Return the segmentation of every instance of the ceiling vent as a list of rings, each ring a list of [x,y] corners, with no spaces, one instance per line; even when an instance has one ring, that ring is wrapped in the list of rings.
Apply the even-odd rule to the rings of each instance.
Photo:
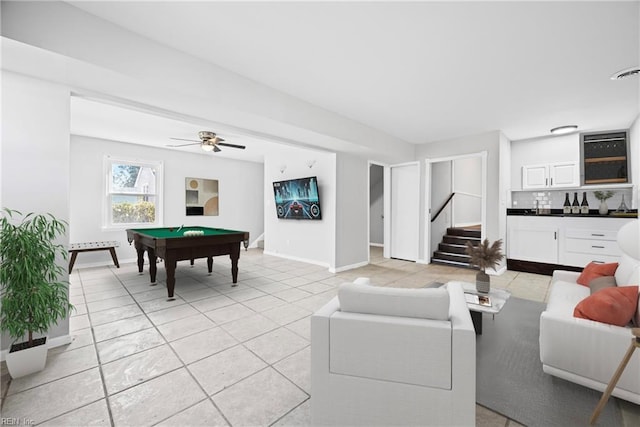
[[[636,75],[640,74],[640,67],[634,67],[623,70],[622,70],[614,74],[610,77],[613,80],[619,80],[627,78]]]

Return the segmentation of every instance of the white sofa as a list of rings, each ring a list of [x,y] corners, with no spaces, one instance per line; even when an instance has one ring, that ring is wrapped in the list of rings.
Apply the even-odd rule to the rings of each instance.
[[[311,317],[311,409],[313,425],[401,425],[405,426],[448,425],[475,425],[476,360],[476,336],[461,286],[457,284],[437,289],[404,289],[380,287],[361,283],[341,284],[338,295]]]
[[[596,390],[603,391],[614,373],[630,344],[632,337],[629,327],[623,327],[606,324],[573,316],[575,306],[582,300],[590,295],[590,287],[575,283],[580,273],[565,271],[555,271],[553,275],[546,309],[540,316],[540,356],[544,372]],[[615,274],[617,286],[640,284],[640,233],[637,220],[622,227],[617,235],[617,241],[623,253]],[[640,405],[640,352],[636,351],[613,392],[615,396]]]

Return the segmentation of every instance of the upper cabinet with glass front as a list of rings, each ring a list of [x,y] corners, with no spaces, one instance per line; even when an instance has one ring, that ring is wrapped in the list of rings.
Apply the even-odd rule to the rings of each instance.
[[[583,133],[580,135],[581,163],[582,168],[581,175],[583,185],[596,185],[626,183],[630,182],[629,175],[629,161],[628,130],[615,131],[591,133]]]

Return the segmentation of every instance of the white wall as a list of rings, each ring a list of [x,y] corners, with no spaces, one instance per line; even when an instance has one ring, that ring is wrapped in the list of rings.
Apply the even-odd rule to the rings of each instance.
[[[456,194],[453,201],[454,216],[453,221],[454,226],[460,226],[480,224],[481,220],[482,170],[482,161],[481,157],[475,156],[474,157],[462,158],[453,160],[453,190]]]
[[[264,204],[263,165],[258,163],[216,158],[215,154],[203,155],[153,148],[145,146],[73,135],[71,139],[70,192],[71,219],[70,240],[74,242],[101,240],[118,240],[121,246],[116,250],[120,262],[136,260],[135,248],[127,243],[125,227],[118,229],[103,229],[102,222],[105,188],[103,172],[103,161],[105,154],[117,158],[147,161],[162,161],[164,172],[164,226],[197,225],[249,231],[251,243],[263,233]],[[185,216],[185,177],[215,179],[219,181],[219,216]],[[77,267],[92,265],[112,265],[109,252],[99,251],[79,254],[76,263]]]
[[[336,154],[314,150],[292,148],[275,151],[265,156],[264,171],[264,253],[304,261],[331,268],[335,266],[336,195]],[[317,176],[322,214],[322,220],[305,220],[277,219],[272,182],[305,177]],[[309,169],[308,162],[315,160],[313,167]]]
[[[640,115],[638,115],[630,127],[629,134],[629,141],[631,161],[630,169],[631,168],[630,174],[633,185],[634,183],[634,188],[632,202],[630,207],[637,209],[640,204],[640,136]]]
[[[51,213],[59,219],[69,221],[69,135],[70,113],[69,90],[64,87],[2,71],[2,161],[0,170],[2,186],[1,193],[2,206],[24,212]],[[68,318],[51,329],[48,334],[50,338],[62,337],[69,334]],[[5,349],[11,344],[11,340],[3,335],[1,347]],[[60,239],[60,243],[66,246],[69,241],[68,233]],[[67,261],[61,260],[59,262],[66,272]],[[60,279],[68,281],[68,273]]]
[[[336,207],[335,256],[334,271],[340,271],[368,264],[369,256],[368,233],[366,218],[368,207],[366,190],[368,186],[367,172],[368,164],[367,160],[353,155],[338,153],[337,157],[336,178]]]
[[[384,204],[384,170],[382,166],[374,164],[371,164],[369,168],[370,170],[370,177],[369,198],[370,202],[369,211],[369,241],[371,244],[384,245],[384,228],[383,224]]]

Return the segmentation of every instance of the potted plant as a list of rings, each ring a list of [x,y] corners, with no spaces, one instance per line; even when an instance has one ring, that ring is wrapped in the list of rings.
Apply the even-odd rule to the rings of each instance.
[[[490,291],[490,277],[486,273],[486,268],[495,268],[497,265],[504,257],[501,251],[502,243],[501,239],[496,241],[492,244],[490,244],[488,239],[486,239],[478,245],[474,246],[468,241],[466,245],[466,252],[470,257],[470,263],[478,267],[480,270],[476,275],[476,288],[478,292],[487,293]]]
[[[609,211],[608,204],[607,206],[606,200],[612,197],[615,193],[614,191],[609,190],[607,191],[595,191],[593,192],[596,199],[600,201],[599,209],[599,213],[602,215],[607,215]]]
[[[64,276],[65,270],[57,261],[67,258],[67,251],[63,245],[56,243],[56,239],[66,232],[66,222],[56,219],[52,214],[37,214],[31,213],[24,215],[18,211],[4,208],[0,214],[0,278],[1,300],[0,318],[1,328],[17,341],[26,337],[26,341],[12,344],[6,359],[8,369],[13,379],[44,369],[47,353],[46,336],[34,339],[34,333],[46,334],[50,327],[68,315],[73,306],[69,303],[66,290],[68,282],[59,279]]]

